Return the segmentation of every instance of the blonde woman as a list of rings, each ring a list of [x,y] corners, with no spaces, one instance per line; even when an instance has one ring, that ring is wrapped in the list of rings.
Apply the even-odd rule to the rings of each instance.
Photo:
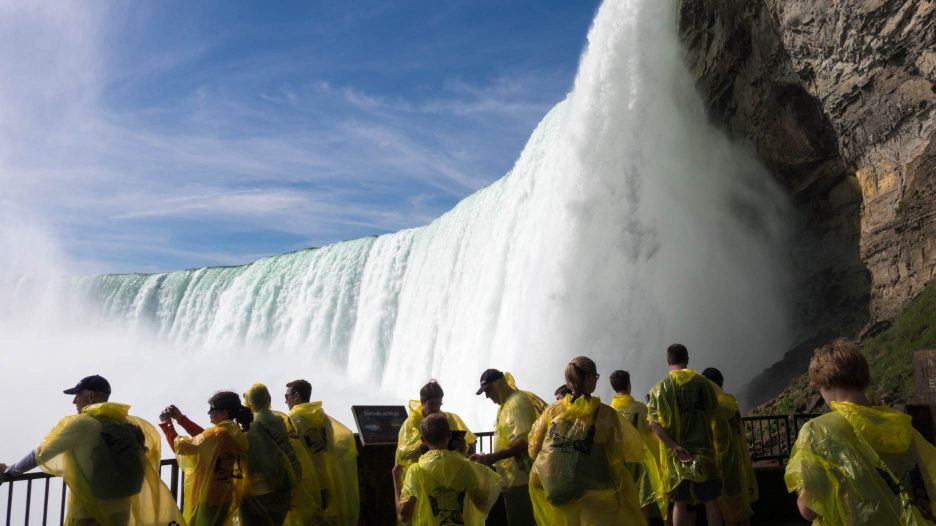
[[[598,397],[592,396],[599,377],[595,363],[586,356],[575,357],[565,368],[565,377],[572,394],[549,406],[534,425],[529,437],[529,453],[534,462],[530,480],[530,491],[537,523],[564,526],[643,525],[646,521],[641,511],[637,489],[628,467],[628,462],[642,462],[650,455],[637,432],[614,408],[602,403]]]

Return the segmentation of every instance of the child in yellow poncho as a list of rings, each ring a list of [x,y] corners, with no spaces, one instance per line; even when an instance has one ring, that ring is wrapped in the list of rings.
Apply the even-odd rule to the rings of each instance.
[[[451,435],[447,417],[438,413],[426,416],[420,423],[421,440],[429,450],[405,471],[399,463],[393,469],[394,492],[398,518],[415,526],[437,526],[455,524],[470,526],[483,526],[488,513],[500,493],[500,478],[496,473],[480,464],[471,462],[458,452],[449,450]]]
[[[420,401],[411,400],[409,404],[410,413],[400,429],[394,464],[407,466],[416,462],[422,454],[429,450],[421,443],[420,425],[423,419],[430,414],[441,414],[445,416],[452,432],[459,431],[463,439],[450,445],[457,452],[466,455],[476,441],[475,435],[469,431],[460,417],[454,413],[440,411],[444,394],[442,387],[435,380],[431,380],[420,389]]]
[[[831,412],[807,422],[799,433],[786,469],[785,478],[788,489],[798,493],[797,501],[801,514],[816,525],[831,526],[902,526],[935,525],[936,495],[936,449],[912,428],[909,416],[882,405],[875,405],[866,394],[870,381],[869,365],[854,343],[841,339],[815,350],[809,368],[810,381],[832,408]]]

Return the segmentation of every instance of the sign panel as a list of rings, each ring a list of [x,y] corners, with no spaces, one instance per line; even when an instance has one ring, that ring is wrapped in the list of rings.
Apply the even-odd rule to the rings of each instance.
[[[396,444],[399,432],[408,415],[405,406],[352,406],[351,408],[359,433],[362,445],[389,444]]]

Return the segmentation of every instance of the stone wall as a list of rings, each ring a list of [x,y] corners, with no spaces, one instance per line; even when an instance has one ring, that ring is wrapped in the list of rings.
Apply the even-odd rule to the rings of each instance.
[[[799,283],[796,305],[797,347],[785,359],[787,369],[799,371],[812,343],[840,335],[857,335],[864,324],[892,318],[936,276],[936,165],[933,140],[936,135],[936,3],[932,0],[828,0],[809,2],[798,0],[680,0],[678,29],[686,47],[686,58],[709,109],[710,118],[736,140],[748,143],[788,190],[797,210],[797,240],[791,255]]]

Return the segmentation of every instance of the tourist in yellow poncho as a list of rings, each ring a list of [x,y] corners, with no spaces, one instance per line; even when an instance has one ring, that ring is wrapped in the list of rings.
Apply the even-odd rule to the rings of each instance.
[[[651,427],[661,442],[660,457],[660,472],[668,499],[672,503],[674,526],[690,525],[693,521],[688,508],[690,500],[697,499],[704,503],[707,522],[710,526],[719,526],[723,524],[717,501],[721,493],[721,482],[716,457],[712,428],[715,412],[718,406],[717,386],[707,379],[688,368],[689,357],[687,348],[681,344],[672,344],[667,349],[668,375],[649,390],[648,419]]]
[[[544,401],[532,393],[517,389],[514,379],[510,373],[504,373],[496,369],[488,369],[481,376],[478,394],[483,393],[499,407],[494,431],[493,452],[489,454],[472,454],[471,459],[489,466],[494,466],[503,479],[504,487],[504,499],[508,525],[513,526],[536,525],[528,488],[529,474],[532,462],[528,454],[527,438],[534,423],[546,406]]]
[[[210,397],[208,415],[213,426],[204,430],[189,419],[174,405],[170,405],[160,416],[160,425],[177,456],[178,464],[184,475],[184,517],[187,526],[228,526],[233,524],[245,491],[245,482],[247,474],[246,457],[249,442],[246,433],[252,420],[252,412],[242,405],[238,394],[228,391],[221,391]],[[170,418],[179,424],[194,437],[178,436]]]
[[[435,380],[431,380],[420,389],[420,401],[411,400],[409,404],[409,417],[404,421],[398,436],[398,443],[394,463],[405,467],[416,462],[428,448],[422,444],[419,427],[424,417],[433,414],[442,414],[447,418],[451,431],[461,434],[461,439],[450,445],[454,451],[466,455],[476,441],[475,435],[469,431],[460,417],[453,413],[440,411],[445,392]]]
[[[751,505],[758,497],[758,488],[747,440],[744,433],[738,402],[735,397],[721,390],[725,379],[717,368],[706,368],[701,374],[716,384],[719,405],[715,414],[713,433],[716,450],[716,457],[722,477],[722,493],[718,500],[719,508],[726,524],[748,526],[753,512]]]
[[[821,526],[919,526],[935,524],[936,497],[936,449],[912,428],[909,416],[873,402],[865,393],[870,383],[869,365],[854,343],[846,340],[837,340],[814,351],[809,368],[810,382],[830,405],[833,411],[806,423],[799,433],[786,469],[785,478],[788,489],[798,493],[797,503],[803,517]]]
[[[145,420],[128,415],[129,405],[108,401],[111,391],[109,383],[102,377],[95,375],[81,380],[76,387],[63,391],[73,395],[78,414],[65,417],[48,433],[37,448],[15,464],[4,470],[6,475],[19,475],[38,466],[47,473],[62,477],[69,490],[65,525],[136,526],[181,523],[181,513],[168,489],[159,477],[160,447],[159,435],[155,428]],[[117,448],[128,446],[124,453],[116,453]]]
[[[566,367],[565,377],[573,394],[549,406],[535,424],[529,436],[529,454],[534,461],[529,486],[537,523],[558,526],[590,526],[645,525],[646,521],[641,511],[636,486],[628,468],[628,462],[643,462],[650,456],[637,432],[616,410],[600,402],[599,398],[592,396],[599,376],[594,362],[585,356],[575,357]]]
[[[425,417],[420,424],[421,440],[429,450],[407,469],[397,463],[392,472],[398,519],[416,526],[435,526],[452,525],[483,526],[489,511],[496,501],[501,489],[499,475],[483,465],[468,460],[461,453],[448,449],[452,436],[448,420],[443,414],[435,413]]]
[[[248,474],[247,492],[241,506],[240,517],[242,526],[279,526],[285,523],[288,511],[293,510],[297,519],[303,509],[306,521],[300,524],[313,524],[317,519],[321,520],[321,495],[309,455],[298,439],[297,435],[287,415],[270,410],[271,398],[269,391],[263,384],[254,384],[244,395],[245,404],[253,413],[254,417],[248,432],[249,447],[247,456]],[[303,473],[303,468],[311,473]],[[318,516],[311,516],[316,511]]]
[[[612,398],[610,405],[620,413],[626,421],[636,429],[649,453],[652,465],[649,471],[644,462],[629,463],[628,467],[637,485],[639,500],[644,517],[648,520],[655,515],[665,518],[668,512],[666,496],[660,487],[658,475],[656,481],[652,480],[650,473],[654,472],[659,473],[658,463],[659,453],[659,440],[650,428],[647,418],[647,406],[631,396],[631,386],[630,375],[627,371],[617,370],[610,375],[610,383],[616,394]]]
[[[312,389],[310,383],[305,380],[297,380],[287,384],[286,402],[290,409],[289,417],[295,428],[299,438],[312,460],[320,488],[324,519],[323,525],[357,526],[360,511],[357,470],[357,450],[353,433],[345,426],[325,413],[320,401],[310,402]]]

